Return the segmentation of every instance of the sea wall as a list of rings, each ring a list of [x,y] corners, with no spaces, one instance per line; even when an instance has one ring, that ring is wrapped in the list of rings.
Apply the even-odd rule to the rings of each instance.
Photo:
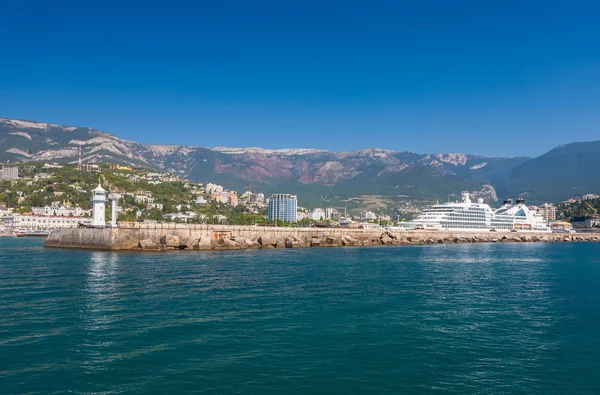
[[[54,232],[47,238],[44,245],[48,247],[112,250],[162,251],[175,249],[202,250],[265,248],[288,248],[389,245],[406,244],[465,243],[496,242],[565,242],[600,241],[600,234],[596,233],[568,234],[520,232],[515,233],[487,232],[468,233],[462,232],[425,232],[421,231],[407,232],[403,231],[391,232],[380,229],[321,228],[291,228],[248,226],[164,224],[132,223],[120,223],[116,228],[87,228],[65,229]]]

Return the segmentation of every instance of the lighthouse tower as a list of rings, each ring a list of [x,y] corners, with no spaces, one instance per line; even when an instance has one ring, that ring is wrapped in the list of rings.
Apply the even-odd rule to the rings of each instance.
[[[102,187],[99,179],[99,184],[92,192],[92,196],[91,200],[92,204],[92,219],[91,226],[106,226],[105,219],[106,195],[106,191]]]

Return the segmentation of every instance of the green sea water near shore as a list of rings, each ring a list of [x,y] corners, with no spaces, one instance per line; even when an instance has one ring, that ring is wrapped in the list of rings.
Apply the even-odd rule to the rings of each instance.
[[[187,393],[212,394],[414,394],[432,393],[465,394],[600,393],[600,243],[502,243],[402,246],[374,248],[304,249],[143,253],[43,249],[41,239],[0,237],[0,394],[64,394]]]

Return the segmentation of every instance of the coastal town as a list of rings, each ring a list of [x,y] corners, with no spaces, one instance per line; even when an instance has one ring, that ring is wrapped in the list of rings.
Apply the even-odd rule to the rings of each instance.
[[[205,224],[294,226],[301,227],[390,228],[409,230],[415,227],[414,223],[403,214],[400,222],[400,212],[388,209],[377,211],[356,209],[349,211],[344,207],[303,207],[299,205],[299,197],[291,193],[283,193],[266,196],[250,183],[242,193],[211,182],[203,183],[194,182],[176,175],[114,164],[92,164],[80,162],[76,164],[42,163],[4,163],[1,170],[0,211],[0,234],[43,234],[59,228],[73,228],[97,225],[93,223],[91,193],[97,184],[102,185],[106,192],[106,198],[111,204],[104,215],[113,222],[127,221],[131,222]],[[600,230],[600,197],[593,192],[561,202],[542,204],[538,206],[528,205],[527,209],[539,216],[555,232],[588,231]],[[420,210],[415,210],[411,213],[414,219]]]

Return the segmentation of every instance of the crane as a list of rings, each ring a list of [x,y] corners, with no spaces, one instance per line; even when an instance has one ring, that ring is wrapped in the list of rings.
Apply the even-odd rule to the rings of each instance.
[[[249,190],[250,193],[252,193],[252,189],[257,187],[251,184],[248,185],[244,187]]]

